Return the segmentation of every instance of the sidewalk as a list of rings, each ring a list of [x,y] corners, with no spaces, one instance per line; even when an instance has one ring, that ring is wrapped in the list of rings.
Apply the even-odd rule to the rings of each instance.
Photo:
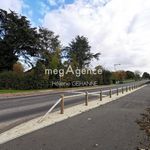
[[[136,147],[140,145],[143,140],[144,136],[143,132],[140,131],[138,125],[135,123],[136,119],[140,118],[140,113],[143,113],[145,108],[147,108],[150,104],[150,93],[149,95],[150,87],[148,86],[140,90],[121,98],[120,99],[99,107],[90,111],[68,119],[45,128],[22,137],[9,142],[0,146],[0,150],[136,150]]]

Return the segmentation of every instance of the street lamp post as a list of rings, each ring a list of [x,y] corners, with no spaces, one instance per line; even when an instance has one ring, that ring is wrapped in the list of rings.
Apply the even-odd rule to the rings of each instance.
[[[114,64],[114,70],[117,71],[117,66],[120,66],[122,64]]]
[[[120,66],[121,64],[114,64],[114,70],[117,73],[117,66]],[[116,78],[116,80],[119,80],[117,79],[118,77],[115,77]],[[118,81],[117,82],[118,82]]]

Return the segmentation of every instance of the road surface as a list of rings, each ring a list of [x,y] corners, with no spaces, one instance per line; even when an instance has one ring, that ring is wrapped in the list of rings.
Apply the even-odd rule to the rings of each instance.
[[[119,99],[97,108],[68,119],[45,128],[32,133],[11,141],[0,146],[0,150],[136,150],[136,146],[140,146],[140,142],[142,142],[144,138],[143,132],[139,130],[139,126],[134,122],[141,117],[140,114],[144,112],[146,108],[150,107],[150,87],[149,85],[133,93]]]
[[[63,95],[68,95],[75,94],[72,92],[84,92],[88,90],[83,88],[82,90],[76,90],[70,91],[72,90],[60,91],[61,92],[55,91],[51,91],[48,93],[39,95],[37,92],[38,95],[24,96],[20,97],[8,98],[0,98],[0,133],[19,124],[23,122],[39,116],[44,115],[49,109],[60,97],[60,95],[65,94]],[[73,105],[74,104],[79,103],[83,103],[84,101],[84,97],[77,97],[79,98],[74,98],[65,100],[65,106]],[[96,89],[90,89],[87,91],[92,92],[99,90],[100,88]],[[107,86],[102,88],[104,90],[108,89],[112,86]],[[124,86],[122,85],[117,85],[115,86],[112,87],[119,87]],[[129,83],[124,85],[130,85],[134,83]],[[90,99],[94,99],[96,97],[90,97]]]

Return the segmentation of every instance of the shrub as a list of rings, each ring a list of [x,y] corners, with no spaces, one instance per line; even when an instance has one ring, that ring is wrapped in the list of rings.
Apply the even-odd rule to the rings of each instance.
[[[49,84],[48,79],[44,78],[45,77],[41,78],[43,77],[38,78],[38,77],[34,75],[34,71],[33,73],[27,73],[19,74],[15,72],[9,71],[10,72],[6,72],[0,73],[0,89],[18,89],[22,90],[29,89],[39,89],[48,88],[49,86]]]

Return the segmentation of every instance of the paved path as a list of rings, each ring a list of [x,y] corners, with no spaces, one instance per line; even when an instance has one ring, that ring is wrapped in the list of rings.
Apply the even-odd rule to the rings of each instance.
[[[142,131],[140,131],[138,126],[135,122],[136,119],[140,118],[140,113],[143,113],[145,108],[150,107],[150,85],[142,89],[117,100],[90,111],[74,117],[58,123],[27,135],[9,142],[0,146],[0,150],[135,150],[136,148],[143,139],[144,135]]]

